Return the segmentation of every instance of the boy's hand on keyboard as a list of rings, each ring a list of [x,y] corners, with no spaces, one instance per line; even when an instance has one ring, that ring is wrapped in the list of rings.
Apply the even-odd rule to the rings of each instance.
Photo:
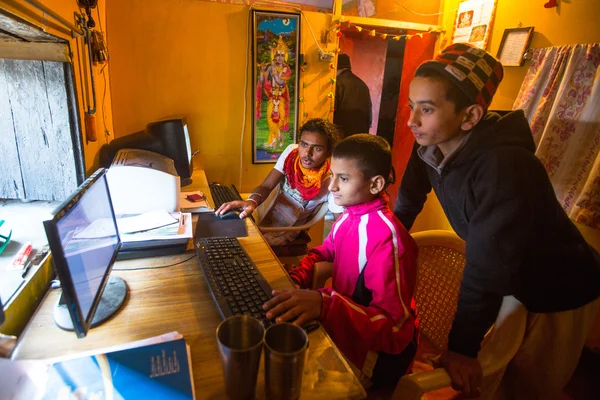
[[[235,201],[224,203],[215,211],[215,215],[220,215],[232,210],[238,209],[243,211],[240,212],[240,218],[244,218],[252,214],[252,213],[256,207],[256,203],[252,201],[237,200],[239,201]]]
[[[273,290],[274,297],[263,305],[263,309],[267,311],[266,318],[271,319],[276,318],[277,323],[282,322],[293,321],[294,325],[302,326],[308,322],[318,319],[321,313],[322,303],[322,297],[320,293],[312,290],[288,289],[284,290]]]

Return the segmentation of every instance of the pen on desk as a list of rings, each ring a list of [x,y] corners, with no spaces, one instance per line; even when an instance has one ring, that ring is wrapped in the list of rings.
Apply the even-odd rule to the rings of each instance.
[[[25,277],[31,266],[33,262],[31,261],[33,260],[29,260],[25,265],[25,267],[23,269],[21,274],[22,278],[26,278]]]
[[[185,233],[185,216],[182,212],[182,214],[180,214],[179,226],[177,234],[181,234]]]
[[[35,250],[32,257],[29,258],[22,271],[22,278],[26,278],[25,277],[30,269],[34,266],[39,265],[44,258],[49,252],[49,247],[50,246],[46,245],[39,250]]]

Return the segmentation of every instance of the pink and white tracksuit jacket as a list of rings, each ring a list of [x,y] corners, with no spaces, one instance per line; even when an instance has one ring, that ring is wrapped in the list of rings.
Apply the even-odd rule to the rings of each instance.
[[[417,320],[413,304],[413,297],[416,281],[417,255],[418,251],[416,243],[395,217],[387,205],[388,197],[383,195],[368,203],[348,207],[333,226],[331,232],[322,245],[311,249],[298,266],[290,272],[290,276],[302,287],[310,287],[315,263],[323,261],[333,262],[332,279],[332,288],[319,289],[323,299],[320,321],[343,354],[372,381],[393,384],[410,369],[416,348],[416,330]]]

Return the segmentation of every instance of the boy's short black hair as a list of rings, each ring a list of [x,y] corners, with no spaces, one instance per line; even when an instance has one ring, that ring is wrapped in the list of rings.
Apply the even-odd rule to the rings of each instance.
[[[337,127],[332,123],[325,119],[319,118],[314,118],[307,121],[302,125],[300,129],[300,133],[298,137],[300,139],[302,135],[305,131],[318,133],[327,138],[328,154],[332,154],[333,149],[342,138],[342,136]]]
[[[470,100],[466,94],[455,85],[447,75],[434,69],[428,69],[425,68],[417,70],[415,77],[419,77],[428,78],[434,81],[444,84],[446,88],[446,99],[455,105],[455,113],[475,103],[474,101]]]
[[[375,176],[380,175],[385,178],[387,184],[393,183],[394,179],[392,163],[391,148],[388,142],[381,137],[369,134],[356,134],[343,139],[335,148],[333,154],[333,158],[352,160],[356,161],[357,168],[363,173],[365,179],[369,179]]]

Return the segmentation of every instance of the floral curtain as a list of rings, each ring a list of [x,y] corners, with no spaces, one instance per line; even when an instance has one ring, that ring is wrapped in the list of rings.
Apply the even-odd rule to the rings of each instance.
[[[558,198],[572,220],[600,230],[600,43],[595,44],[564,46],[538,49],[534,50],[530,66],[512,109],[523,109],[529,121],[537,148],[536,154],[547,170]]]

